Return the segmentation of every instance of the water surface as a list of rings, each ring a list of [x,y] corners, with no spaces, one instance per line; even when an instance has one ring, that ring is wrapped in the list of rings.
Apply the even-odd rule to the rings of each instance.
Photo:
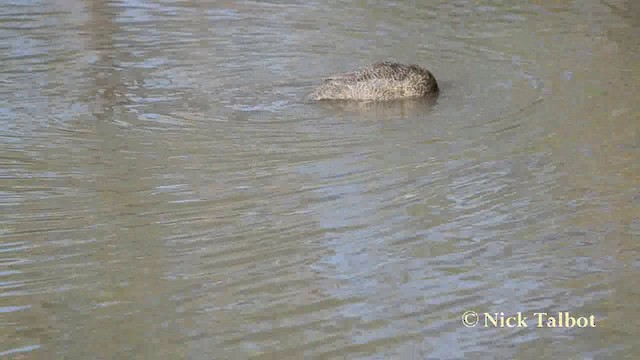
[[[399,2],[78,0],[13,0],[0,7],[0,357],[27,359],[179,359],[383,358],[634,359],[639,357],[640,195],[640,8],[632,1],[433,1],[428,5]],[[322,76],[386,59],[425,65],[437,76],[442,92],[436,103],[409,101],[381,104],[309,103],[303,99]],[[465,310],[504,314],[565,311],[597,318],[597,328],[466,328],[460,320]]]

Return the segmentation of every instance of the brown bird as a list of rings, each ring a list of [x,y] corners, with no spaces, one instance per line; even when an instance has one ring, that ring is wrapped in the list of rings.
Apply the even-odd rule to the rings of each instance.
[[[312,100],[352,100],[379,101],[430,96],[437,95],[439,89],[435,78],[428,70],[417,65],[409,65],[385,61],[372,64],[351,72],[336,74],[324,79],[322,84],[313,91],[308,97]]]

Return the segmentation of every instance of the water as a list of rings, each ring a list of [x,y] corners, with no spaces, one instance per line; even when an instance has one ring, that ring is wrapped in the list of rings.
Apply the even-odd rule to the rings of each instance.
[[[634,1],[610,0],[510,2],[433,1],[429,6],[410,2],[182,1],[14,0],[0,4],[0,358],[23,359],[403,358],[632,359],[639,358],[640,186],[640,9]],[[387,58],[424,65],[434,73],[443,92],[435,103],[410,101],[382,104],[338,104],[305,102],[304,97],[323,76]],[[465,311],[529,315],[528,328],[464,327],[460,318]],[[533,312],[563,312],[596,318],[596,328],[534,328]]]

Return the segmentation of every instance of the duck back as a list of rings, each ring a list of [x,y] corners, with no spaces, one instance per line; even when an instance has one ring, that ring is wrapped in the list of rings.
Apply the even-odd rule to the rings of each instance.
[[[322,84],[315,89],[308,97],[313,100],[361,100],[378,101],[410,98],[415,98],[434,95],[438,93],[438,85],[433,75],[428,70],[417,65],[409,65],[386,61],[372,64],[351,72],[335,74],[324,79]]]

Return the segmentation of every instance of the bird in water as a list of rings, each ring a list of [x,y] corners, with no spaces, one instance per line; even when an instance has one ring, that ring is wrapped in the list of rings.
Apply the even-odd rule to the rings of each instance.
[[[312,100],[352,100],[379,101],[412,98],[417,98],[437,95],[439,90],[435,77],[426,69],[417,65],[409,65],[387,61],[374,63],[351,72],[336,74],[325,78],[322,84],[315,89],[308,97]]]

